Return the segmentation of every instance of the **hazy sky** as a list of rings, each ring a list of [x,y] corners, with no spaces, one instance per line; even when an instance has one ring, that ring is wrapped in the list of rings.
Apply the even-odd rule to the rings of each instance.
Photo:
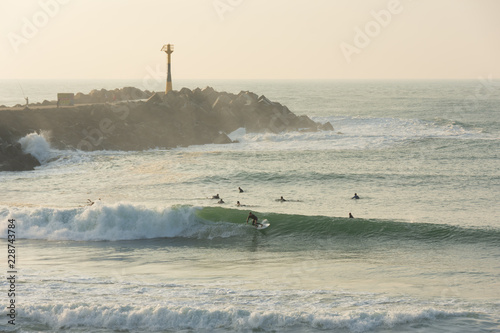
[[[172,56],[173,78],[192,79],[373,79],[470,78],[487,77],[500,78],[500,0],[223,0],[1,0],[0,5],[0,79],[44,79],[57,78],[80,79],[107,78],[126,79],[164,76],[166,54],[159,49],[170,42],[176,46]]]

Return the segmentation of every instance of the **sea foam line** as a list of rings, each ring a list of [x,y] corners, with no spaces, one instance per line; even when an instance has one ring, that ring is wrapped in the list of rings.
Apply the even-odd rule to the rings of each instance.
[[[183,149],[198,151],[248,151],[303,150],[320,150],[369,149],[389,147],[400,142],[430,138],[464,139],[485,138],[484,134],[479,131],[467,130],[458,124],[440,124],[435,122],[416,119],[382,118],[348,117],[329,116],[327,117],[314,117],[314,121],[321,123],[329,122],[334,125],[335,131],[300,132],[264,133],[249,133],[244,128],[240,128],[227,135],[237,144],[195,146]]]
[[[436,309],[431,307],[417,309],[411,308],[403,308],[372,310],[348,310],[340,312],[306,308],[300,311],[288,311],[284,309],[275,309],[261,310],[245,309],[229,305],[214,305],[202,308],[194,306],[173,306],[164,304],[137,307],[131,304],[93,305],[83,302],[77,304],[26,304],[20,311],[20,316],[48,326],[53,329],[66,329],[76,327],[99,328],[118,330],[142,329],[151,330],[163,330],[196,329],[209,330],[221,329],[230,330],[266,330],[311,328],[323,330],[331,330],[342,329],[352,332],[368,332],[380,328],[392,328],[400,326],[446,319],[456,317],[471,317],[476,315],[469,311]]]

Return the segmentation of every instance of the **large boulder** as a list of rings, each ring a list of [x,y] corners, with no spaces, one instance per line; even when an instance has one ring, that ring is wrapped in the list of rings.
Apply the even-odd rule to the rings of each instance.
[[[208,87],[208,86],[201,90],[202,93],[205,97],[208,103],[211,107],[219,96],[219,93],[215,91],[212,87]]]
[[[162,102],[162,98],[156,93],[154,93],[151,97],[150,96],[146,102],[146,103],[151,104],[158,104]]]
[[[90,102],[90,96],[82,93],[80,92],[78,92],[74,97],[74,104],[86,104]]]
[[[227,94],[220,94],[215,101],[212,106],[212,108],[215,112],[219,112],[223,110],[228,109],[232,100],[231,96]]]
[[[227,144],[232,143],[232,140],[224,133],[219,133],[219,135],[217,135],[213,141],[213,143],[218,144]]]
[[[247,91],[241,91],[237,96],[236,98],[231,101],[231,104],[237,107],[249,106],[254,105],[258,102],[258,96],[255,94],[251,92]]]
[[[331,124],[330,122],[327,122],[323,124],[319,124],[318,126],[318,130],[325,131],[333,131],[334,129],[334,128]]]
[[[11,143],[7,142],[2,139],[0,143],[0,171],[24,171],[33,170],[35,167],[40,166],[40,162],[36,158],[30,154],[25,154],[22,150],[20,143]]]
[[[184,95],[188,98],[191,99],[193,95],[193,92],[188,88],[184,87],[178,92],[183,95]]]
[[[130,100],[145,99],[149,97],[146,93],[137,88],[133,87],[125,87],[121,89],[121,100]]]

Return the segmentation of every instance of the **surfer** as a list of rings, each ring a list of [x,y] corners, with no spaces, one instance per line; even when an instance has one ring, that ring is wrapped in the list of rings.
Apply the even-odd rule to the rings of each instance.
[[[218,201],[219,204],[223,204],[224,202],[222,198]]]
[[[249,212],[249,214],[247,218],[246,223],[248,223],[249,219],[252,219],[252,225],[256,226],[261,225],[262,227],[262,224],[260,223],[258,223],[258,219],[256,215],[255,215],[251,212]]]
[[[280,197],[279,201],[283,202],[287,200],[283,198],[283,196],[281,196],[281,199]]]
[[[219,194],[217,194],[213,196],[212,195],[212,199],[220,199]]]
[[[352,214],[349,212],[349,218],[354,218]]]
[[[350,199],[360,199],[360,198],[357,194],[356,192],[353,197]]]
[[[243,193],[245,191],[240,187],[238,187],[239,193]]]
[[[95,204],[95,202],[90,199],[87,199],[87,206],[91,206]],[[101,201],[101,198],[98,198],[99,201]]]

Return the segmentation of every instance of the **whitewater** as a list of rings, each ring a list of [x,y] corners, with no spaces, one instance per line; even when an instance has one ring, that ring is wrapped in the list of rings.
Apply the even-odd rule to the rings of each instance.
[[[500,136],[500,81],[462,81],[210,81],[214,89],[236,93],[246,89],[288,106],[293,113],[307,115],[317,122],[331,122],[335,131],[271,133],[248,133],[243,127],[228,135],[235,143],[137,151],[95,151],[57,150],[50,147],[51,133],[36,132],[19,139],[24,151],[33,154],[43,165],[30,172],[0,172],[0,235],[4,254],[2,290],[9,289],[7,258],[9,220],[15,219],[16,243],[16,326],[9,324],[7,291],[1,296],[0,327],[1,331],[36,332],[322,332],[500,332],[500,212],[498,201],[500,194],[499,148]],[[42,101],[62,87],[74,92],[139,84],[133,81],[53,82],[30,82],[22,86],[33,102]],[[0,103],[14,104],[17,82],[0,82]],[[260,232],[245,222],[250,211],[272,224]],[[192,89],[209,83],[200,81],[186,81],[181,84]],[[218,193],[225,203],[211,198]],[[355,192],[361,199],[352,199]]]

